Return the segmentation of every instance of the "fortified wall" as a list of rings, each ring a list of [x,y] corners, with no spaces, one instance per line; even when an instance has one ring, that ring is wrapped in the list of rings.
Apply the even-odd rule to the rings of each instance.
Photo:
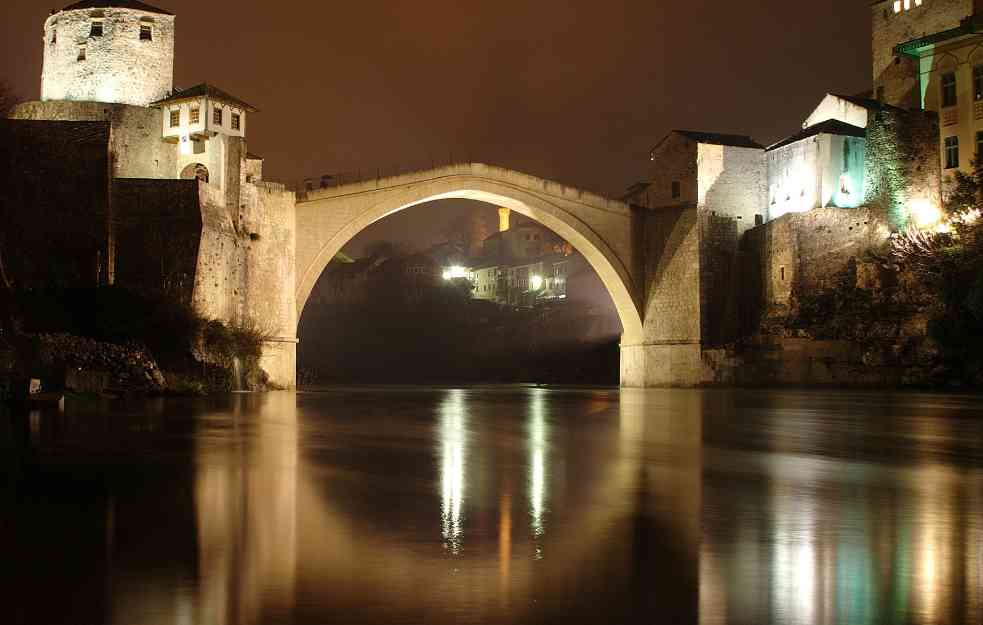
[[[112,174],[118,178],[143,178],[164,179],[173,178],[177,165],[177,156],[173,146],[161,141],[162,114],[159,109],[128,105],[97,102],[65,101],[34,101],[18,105],[11,111],[9,118],[17,120],[87,122],[108,122],[109,132],[109,153],[112,159]]]
[[[0,120],[0,213],[3,223],[0,229],[0,240],[3,244],[3,281],[31,288],[93,284],[106,275],[107,218],[109,157],[106,148],[111,133],[107,122],[48,122]]]

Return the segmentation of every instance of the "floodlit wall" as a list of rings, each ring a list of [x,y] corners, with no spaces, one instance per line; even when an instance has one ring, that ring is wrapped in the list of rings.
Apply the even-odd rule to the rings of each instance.
[[[205,316],[257,329],[270,338],[264,349],[260,364],[275,384],[285,387],[295,386],[296,345],[295,268],[296,243],[294,204],[295,196],[278,183],[242,184],[240,197],[236,204],[227,204],[223,193],[215,185],[203,184],[199,186],[203,228],[198,258],[193,301],[196,308]]]
[[[888,225],[873,211],[866,208],[851,209],[825,208],[802,213],[787,214],[747,233],[742,243],[741,266],[741,306],[744,325],[741,333],[753,332],[765,316],[786,314],[795,293],[807,293],[834,286],[834,282],[851,260],[861,258],[866,251],[874,249],[885,241],[889,233]]]
[[[645,289],[643,340],[641,344],[632,344],[623,340],[621,347],[621,374],[623,386],[646,387],[699,384],[702,378],[701,343],[701,308],[699,219],[697,208],[666,208],[646,212],[642,245],[646,252],[643,277]]]
[[[883,101],[896,106],[907,107],[918,106],[920,100],[918,75],[920,70],[916,62],[904,57],[895,57],[894,50],[896,45],[959,26],[961,20],[974,13],[974,0],[923,0],[921,7],[912,5],[910,9],[895,13],[893,0],[883,0],[872,4],[872,76],[876,94],[883,93]]]
[[[941,171],[938,138],[939,134],[938,117],[935,113],[926,111],[905,111],[891,107],[872,112],[868,127],[865,160],[865,203],[876,209],[879,217],[884,220],[894,229],[904,229],[915,212],[938,211],[941,204]]]
[[[698,207],[717,215],[735,218],[739,234],[755,226],[757,214],[763,219],[766,199],[766,168],[765,153],[764,149],[727,146],[701,143],[698,147],[697,157],[698,179]]]
[[[245,136],[247,112],[243,109],[209,98],[202,97],[185,101],[175,102],[161,106],[163,113],[163,122],[162,133],[164,137],[178,140],[196,133],[216,133],[230,136],[241,137]],[[240,115],[240,122],[238,130],[232,127],[232,113]],[[222,111],[222,119],[220,124],[215,123],[214,113],[217,109]],[[176,113],[178,117],[176,126],[171,125],[171,113]],[[198,122],[192,122],[192,110],[198,110]]]
[[[770,150],[767,155],[768,177],[768,216],[773,220],[789,213],[802,213],[813,209],[834,206],[844,208],[852,208],[861,205],[864,200],[866,142],[865,138],[827,134],[822,133]]]
[[[938,139],[940,146],[940,162],[945,174],[951,175],[957,168],[946,169],[944,146],[946,139],[954,137],[958,140],[959,154],[957,169],[970,174],[977,149],[976,133],[983,130],[983,101],[976,100],[974,74],[974,68],[983,64],[983,49],[977,36],[940,44],[927,51],[920,59],[920,103],[922,108],[939,113],[940,132]],[[956,99],[954,105],[944,107],[942,100],[942,75],[954,73],[956,81]]]
[[[807,128],[832,119],[838,120],[848,124],[862,128],[866,128],[868,119],[868,112],[866,108],[832,94],[827,94],[820,104],[804,122],[803,128]]]
[[[121,8],[58,11],[47,19],[44,26],[42,86],[41,100],[62,100],[116,103],[144,106],[168,96],[173,88],[174,16]],[[141,39],[141,25],[150,25],[152,32],[152,40]],[[94,22],[102,22],[102,36],[93,36]]]
[[[142,178],[165,179],[177,177],[177,151],[174,145],[163,142],[160,134],[161,112],[156,109],[129,105],[88,102],[54,101],[45,102],[35,101],[17,105],[10,114],[11,119],[46,121],[108,121],[111,129],[110,149],[112,154],[114,176],[120,178]]]

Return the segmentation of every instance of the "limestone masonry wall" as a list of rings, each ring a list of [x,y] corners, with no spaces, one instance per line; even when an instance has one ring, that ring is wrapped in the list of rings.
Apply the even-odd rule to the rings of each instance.
[[[974,0],[928,0],[921,6],[894,14],[892,0],[883,0],[872,4],[872,77],[875,90],[884,87],[884,102],[902,107],[919,106],[917,68],[914,62],[905,58],[896,60],[893,52],[895,45],[957,27],[962,19],[972,14],[974,10]]]
[[[186,303],[191,301],[202,230],[202,216],[199,201],[198,180],[115,179],[113,183],[113,199],[112,206],[115,219],[116,257],[116,284],[153,295],[167,295]]]
[[[697,203],[699,190],[697,178],[697,143],[682,135],[672,132],[652,153],[649,179],[651,183],[643,192],[628,199],[635,205],[650,208],[673,206],[693,205]],[[672,198],[673,182],[678,182],[680,186],[680,194],[678,198]]]
[[[700,144],[697,157],[699,185],[698,205],[713,213],[735,219],[739,234],[755,226],[757,214],[764,217],[767,197],[767,166],[764,149],[735,147],[722,145]]]
[[[908,223],[911,204],[922,202],[937,207],[941,205],[941,167],[939,149],[939,132],[938,115],[928,111],[905,111],[891,107],[885,107],[880,110],[872,111],[868,127],[865,160],[865,181],[866,203],[876,210],[877,217],[884,220],[894,229],[903,229]]]
[[[0,237],[7,276],[20,288],[42,288],[92,286],[105,277],[107,218],[106,210],[109,186],[109,124],[105,122],[46,122],[0,119],[0,186],[4,191],[0,196]]]
[[[297,311],[295,301],[296,268],[295,195],[276,183],[243,183],[237,205],[227,206],[224,194],[215,184],[201,184],[199,190],[203,225],[195,279],[193,302],[199,312],[208,317],[258,329],[271,339],[264,349],[260,364],[276,385],[287,387],[295,386]]]
[[[704,348],[731,343],[737,338],[739,324],[738,301],[739,290],[738,243],[740,225],[736,219],[712,214],[706,211],[700,211],[700,303],[701,341]]]
[[[833,286],[836,277],[852,259],[861,258],[866,251],[876,248],[885,241],[889,233],[888,225],[868,208],[852,209],[827,208],[784,216],[748,232],[742,244],[741,255],[743,328],[742,333],[747,334],[756,330],[765,316],[786,314],[794,293],[805,293]]]
[[[111,129],[110,149],[113,155],[114,176],[120,178],[145,178],[166,179],[176,177],[176,148],[162,141],[160,136],[161,112],[157,109],[126,105],[89,102],[55,101],[43,102],[36,101],[20,104],[10,114],[11,119],[49,121],[108,121]]]
[[[645,211],[641,247],[646,253],[643,265],[644,319],[642,344],[627,344],[623,339],[621,349],[621,385],[635,387],[668,386],[674,384],[697,384],[702,376],[701,351],[700,227],[697,209],[680,207]]]
[[[169,95],[173,88],[174,16],[120,8],[107,8],[55,12],[45,23],[41,100],[66,100],[117,103],[145,106]],[[141,24],[149,25],[152,30],[152,40],[141,39]],[[92,36],[95,20],[102,21],[102,36]]]

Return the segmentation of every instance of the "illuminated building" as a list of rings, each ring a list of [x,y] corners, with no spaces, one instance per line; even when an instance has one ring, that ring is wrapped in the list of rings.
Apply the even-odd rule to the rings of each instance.
[[[939,145],[942,169],[948,173],[959,170],[969,173],[983,143],[983,17],[983,3],[977,0],[882,0],[872,4],[872,39],[874,95],[878,100],[906,109],[922,109],[939,113],[940,127]]]
[[[568,244],[546,228],[533,223],[528,223],[496,233],[483,242],[481,256],[471,261],[469,276],[474,286],[474,298],[515,306],[531,306],[540,301],[555,300],[565,300],[567,296],[568,277],[574,272],[587,267],[582,257],[574,253]]]

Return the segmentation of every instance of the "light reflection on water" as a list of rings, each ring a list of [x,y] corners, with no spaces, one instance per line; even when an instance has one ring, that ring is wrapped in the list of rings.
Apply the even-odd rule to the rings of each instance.
[[[440,422],[442,506],[441,505],[442,531],[445,546],[451,553],[456,554],[460,551],[463,531],[462,514],[465,486],[466,411],[464,392],[458,388],[448,391],[440,406]]]
[[[66,414],[1,415],[0,546],[8,596],[4,623],[265,623],[747,623],[832,624],[853,623],[983,623],[983,400],[970,397],[860,393],[709,391],[610,391],[494,387],[470,389],[329,389],[319,393],[240,396],[218,400],[70,406]]]

